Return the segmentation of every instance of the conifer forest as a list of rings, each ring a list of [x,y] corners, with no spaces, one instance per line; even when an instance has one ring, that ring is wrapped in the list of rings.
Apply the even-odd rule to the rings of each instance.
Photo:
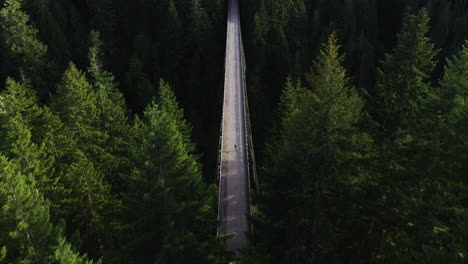
[[[230,264],[468,264],[468,0],[34,0],[0,0],[0,264]],[[237,153],[248,149],[248,215],[241,215],[249,221],[248,243],[234,251],[225,245],[236,235],[219,232],[224,220],[220,215],[223,168],[224,121],[228,73],[227,40],[232,40],[229,34],[230,8],[238,1],[242,33],[240,37],[246,116],[241,116],[250,138],[245,146],[236,144],[230,147]]]

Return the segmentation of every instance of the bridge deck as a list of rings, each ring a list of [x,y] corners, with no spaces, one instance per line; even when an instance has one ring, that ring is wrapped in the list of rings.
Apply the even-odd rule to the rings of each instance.
[[[221,152],[220,163],[220,187],[219,216],[221,224],[219,228],[219,235],[232,234],[236,235],[233,238],[226,241],[226,248],[233,251],[246,246],[248,242],[247,234],[250,232],[250,225],[248,219],[250,212],[250,187],[248,173],[248,152],[246,138],[246,129],[245,110],[243,88],[243,72],[240,27],[238,0],[230,0],[229,5],[225,68],[224,102],[223,111]]]

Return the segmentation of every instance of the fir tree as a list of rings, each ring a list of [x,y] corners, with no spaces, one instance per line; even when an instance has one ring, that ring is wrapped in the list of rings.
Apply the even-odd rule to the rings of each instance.
[[[216,243],[214,237],[206,233],[207,223],[216,224],[210,221],[215,219],[212,200],[213,193],[207,193],[206,188],[202,181],[200,166],[192,152],[193,146],[188,144],[186,131],[179,131],[188,127],[181,117],[182,112],[177,107],[177,103],[168,85],[161,81],[160,101],[162,105],[152,104],[145,112],[145,123],[138,127],[142,142],[136,145],[134,149],[134,159],[135,169],[128,181],[129,191],[125,196],[126,221],[131,225],[127,233],[132,235],[127,238],[126,253],[128,259],[137,262],[148,263],[156,261],[169,262],[191,261],[193,263],[211,263],[216,258],[208,253],[221,245]],[[217,252],[222,255],[222,251]]]
[[[184,118],[184,113],[182,108],[180,108],[173,91],[169,84],[161,79],[159,84],[159,88],[158,97],[157,103],[163,112],[167,113],[175,122],[178,130],[181,134],[183,138],[184,146],[188,152],[192,153],[195,151],[195,147],[191,141],[190,137],[192,128]]]
[[[41,79],[42,68],[44,61],[44,57],[47,51],[47,47],[37,39],[37,29],[29,23],[29,16],[21,10],[21,0],[11,0],[6,3],[5,7],[0,10],[0,43],[3,51],[2,54],[2,65],[4,68],[0,70],[4,77],[10,75],[19,76],[19,70],[26,72],[37,84]]]
[[[71,153],[65,154],[71,158],[63,172],[63,182],[69,191],[70,198],[65,202],[69,204],[65,206],[68,217],[75,225],[79,226],[80,235],[83,239],[84,245],[97,249],[93,252],[89,252],[91,256],[102,256],[105,246],[112,242],[114,235],[111,231],[115,223],[115,214],[121,204],[111,192],[109,183],[112,179],[110,175],[105,173],[114,159],[113,155],[106,150],[109,136],[106,132],[100,129],[101,120],[96,93],[86,79],[83,73],[76,68],[72,62],[57,89],[57,93],[52,99],[52,107],[66,126],[68,134],[62,136],[72,138],[77,142],[70,149]],[[104,176],[108,176],[109,180]]]
[[[128,159],[129,145],[128,136],[130,128],[127,123],[125,101],[122,94],[118,89],[114,76],[109,72],[104,69],[103,61],[102,48],[103,44],[101,40],[98,32],[92,31],[90,39],[89,60],[88,72],[91,77],[94,90],[97,97],[97,103],[99,110],[98,126],[100,130],[106,132],[109,136],[107,143],[103,145],[106,152],[110,154],[104,166],[106,168],[105,172],[113,187],[118,190],[123,188],[120,178],[117,174],[121,174],[128,171],[129,163]]]
[[[67,37],[56,18],[51,9],[53,5],[50,0],[22,0],[23,4],[22,5],[26,12],[31,15],[31,19],[37,26],[39,30],[38,34],[41,40],[47,44],[49,56],[51,54],[55,61],[62,63],[66,63],[70,55],[69,42],[67,41]]]
[[[351,197],[359,197],[359,189],[364,188],[368,185],[369,177],[365,163],[371,156],[371,139],[360,131],[357,124],[361,116],[363,101],[358,95],[356,89],[350,85],[346,72],[342,65],[343,57],[339,52],[336,36],[332,34],[314,64],[310,73],[306,76],[311,90],[306,90],[299,84],[295,85],[289,80],[286,85],[280,104],[281,116],[279,134],[269,149],[269,158],[266,164],[263,178],[265,182],[265,193],[261,198],[261,222],[266,223],[267,232],[259,231],[266,236],[261,239],[267,251],[273,252],[273,258],[289,263],[303,263],[330,262],[341,255],[351,256],[359,251],[359,244],[350,243],[347,238],[351,227],[358,229],[366,228],[366,224],[355,219],[361,206],[350,204]],[[266,228],[261,223],[259,228]]]
[[[38,105],[36,93],[31,89],[30,85],[26,79],[21,82],[17,82],[11,78],[8,77],[6,80],[5,89],[1,94],[3,104],[2,108],[4,113],[3,117],[0,117],[0,124],[7,122],[8,119],[12,118],[21,119],[25,122],[29,123],[35,120],[40,114],[40,110]]]
[[[66,241],[64,237],[60,238],[56,247],[55,248],[54,255],[52,259],[58,264],[99,264],[103,263],[101,261],[95,262],[91,260],[88,259],[86,255],[81,255],[72,249],[72,247],[70,243]]]
[[[436,64],[434,59],[438,52],[434,47],[434,45],[426,35],[429,30],[428,24],[429,18],[426,11],[422,9],[415,15],[411,15],[398,37],[397,46],[391,54],[386,55],[381,67],[378,71],[379,78],[378,89],[378,101],[381,108],[377,107],[378,111],[378,121],[381,122],[385,132],[394,139],[404,139],[407,135],[415,132],[417,125],[422,123],[418,119],[423,117],[423,115],[428,113],[428,106],[433,103],[434,92],[431,86],[430,80],[430,75]]]
[[[69,223],[74,227],[74,230],[79,231],[79,235],[83,243],[81,246],[93,249],[89,251],[92,256],[102,256],[106,246],[113,242],[113,235],[111,231],[115,222],[116,211],[119,205],[118,200],[110,194],[110,186],[106,183],[102,174],[94,168],[93,164],[83,157],[68,166],[70,167],[62,178],[69,190],[68,196],[63,207],[67,210]]]
[[[17,164],[8,160],[4,156],[0,156],[0,193],[1,215],[0,219],[2,230],[0,234],[0,240],[5,244],[7,252],[6,259],[9,263],[46,263],[48,258],[52,252],[51,246],[54,242],[54,229],[49,220],[49,205],[36,188],[35,179],[21,174]]]
[[[99,169],[105,170],[108,160],[113,157],[106,151],[104,147],[108,141],[109,136],[106,132],[99,129],[100,119],[100,111],[98,105],[98,97],[96,93],[88,82],[83,72],[77,69],[73,63],[70,63],[68,68],[63,77],[57,89],[57,93],[52,97],[52,108],[58,115],[62,121],[70,130],[72,137],[76,138],[78,147],[94,165]]]
[[[7,126],[1,127],[6,130],[7,135],[3,144],[2,145],[3,153],[9,158],[16,161],[19,166],[20,173],[30,178],[34,178],[41,192],[44,193],[54,184],[54,179],[50,177],[53,175],[53,169],[52,167],[54,162],[53,157],[46,154],[45,147],[45,143],[38,146],[31,141],[31,130],[20,120],[11,118],[6,125]]]

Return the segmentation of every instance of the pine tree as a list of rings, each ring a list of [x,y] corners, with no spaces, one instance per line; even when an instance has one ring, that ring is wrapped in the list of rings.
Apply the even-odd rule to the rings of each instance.
[[[272,252],[273,258],[286,263],[303,263],[330,262],[341,255],[350,257],[359,252],[359,244],[350,242],[348,236],[354,236],[358,233],[351,235],[350,228],[364,229],[368,226],[356,218],[362,205],[351,204],[351,200],[359,196],[359,191],[367,186],[369,179],[367,168],[364,164],[369,160],[371,152],[371,139],[360,131],[357,124],[361,116],[363,101],[358,95],[356,89],[350,85],[346,72],[342,65],[343,57],[339,52],[336,36],[332,34],[315,62],[311,71],[306,77],[311,89],[307,90],[289,80],[286,84],[280,105],[281,119],[278,136],[269,148],[269,157],[266,162],[264,171],[265,193],[261,198],[262,222],[266,223],[266,230],[260,231],[263,235],[262,242],[266,244],[267,251]]]
[[[31,141],[31,130],[19,119],[11,118],[6,125],[2,127],[7,133],[5,140],[0,148],[7,157],[18,162],[20,173],[30,178],[34,178],[38,185],[38,187],[43,194],[54,184],[54,179],[50,177],[53,175],[53,167],[54,159],[45,152],[45,144],[37,145]]]
[[[44,57],[47,51],[47,47],[37,39],[37,29],[29,24],[29,16],[21,10],[21,0],[9,0],[0,11],[0,46],[3,50],[2,55],[2,68],[0,72],[3,78],[9,75],[19,76],[19,70],[25,72],[37,83],[41,78],[42,68],[44,61]]]
[[[184,113],[182,108],[180,108],[174,93],[171,87],[165,81],[161,79],[159,84],[159,88],[157,104],[160,106],[161,110],[169,115],[171,119],[175,121],[177,129],[181,134],[183,138],[184,146],[188,152],[192,153],[195,151],[195,147],[191,141],[190,137],[192,128],[184,118]]]
[[[37,97],[35,93],[31,88],[27,80],[24,80],[20,83],[8,77],[6,80],[5,89],[1,94],[3,104],[2,108],[4,113],[3,117],[0,117],[0,124],[6,123],[8,119],[13,118],[21,119],[25,122],[29,123],[36,119],[40,113],[38,103]]]
[[[68,131],[58,117],[52,114],[47,107],[39,107],[35,93],[29,86],[28,82],[24,80],[20,83],[16,82],[12,79],[8,78],[6,84],[6,90],[1,95],[4,99],[4,114],[0,116],[0,140],[4,143],[0,148],[9,158],[21,161],[23,174],[28,175],[33,175],[37,182],[38,187],[44,196],[51,201],[51,217],[53,222],[65,216],[63,210],[59,209],[64,196],[66,195],[66,190],[59,178],[61,173],[68,167],[71,157],[77,142],[67,135],[66,131]]]
[[[96,167],[103,166],[103,171],[106,167],[107,161],[112,158],[109,153],[105,151],[104,147],[107,142],[109,137],[107,133],[99,129],[100,119],[100,111],[98,105],[98,97],[96,93],[88,82],[83,72],[77,69],[73,63],[70,63],[68,68],[63,77],[57,89],[57,93],[52,97],[52,109],[60,118],[65,125],[69,127],[72,137],[76,138],[78,147]]]
[[[69,44],[63,30],[59,24],[51,8],[51,0],[21,0],[23,1],[22,5],[26,12],[31,15],[31,19],[37,26],[39,30],[38,34],[41,40],[47,45],[49,54],[57,61],[61,63],[66,63],[69,59],[70,53]]]
[[[90,40],[90,47],[88,56],[89,60],[89,66],[88,71],[91,76],[92,82],[97,98],[97,102],[101,114],[100,121],[102,130],[107,131],[112,138],[125,136],[127,125],[125,100],[122,94],[119,90],[114,76],[109,72],[104,69],[102,49],[103,44],[101,40],[98,32],[92,30]]]
[[[103,61],[102,48],[103,43],[100,39],[99,32],[91,31],[90,46],[88,57],[89,61],[88,73],[90,74],[94,91],[97,97],[97,103],[99,110],[99,129],[107,133],[109,136],[107,143],[103,145],[106,152],[111,154],[105,165],[107,178],[110,179],[113,186],[117,190],[122,188],[122,183],[116,173],[125,173],[128,169],[129,165],[128,156],[129,147],[128,134],[130,129],[127,123],[125,101],[122,94],[118,89],[114,76],[109,72],[104,69]]]
[[[116,211],[119,205],[118,200],[110,194],[110,186],[106,183],[102,174],[94,168],[93,164],[84,157],[69,165],[69,169],[63,177],[63,181],[66,183],[69,190],[68,198],[64,207],[66,208],[71,226],[73,226],[75,230],[79,230],[79,235],[85,248],[92,249],[88,251],[92,256],[102,256],[106,246],[113,242],[113,238],[112,229],[115,222]]]
[[[4,156],[0,156],[0,199],[1,209],[0,225],[2,228],[0,235],[0,240],[5,244],[7,252],[6,259],[9,263],[46,263],[48,258],[52,252],[51,246],[54,242],[54,229],[49,220],[49,205],[36,188],[34,178],[29,177],[21,174],[17,164],[8,160]]]
[[[421,118],[427,113],[428,106],[433,102],[434,91],[431,87],[430,79],[430,75],[436,64],[434,59],[438,52],[434,47],[430,40],[426,35],[429,30],[428,26],[429,18],[425,9],[421,9],[416,15],[411,15],[398,37],[397,45],[391,54],[386,55],[381,67],[378,71],[379,79],[378,88],[378,101],[380,105],[378,108],[378,121],[381,122],[385,132],[394,140],[398,138],[403,139],[416,130]],[[407,138],[404,140],[411,140]]]
[[[97,124],[98,115],[97,102],[97,97],[82,71],[78,70],[74,64],[70,63],[57,89],[57,93],[52,97],[52,109],[58,114],[65,124],[72,128],[74,135],[80,139],[81,143],[85,143],[86,139],[92,137],[87,132],[92,129],[93,125]]]
[[[377,122],[381,123],[376,134],[380,149],[377,163],[382,176],[379,186],[382,196],[377,199],[379,204],[385,209],[375,215],[380,221],[383,242],[378,249],[377,254],[382,254],[385,259],[404,263],[413,262],[423,263],[429,259],[438,259],[442,255],[449,259],[456,255],[447,248],[446,224],[448,205],[452,199],[447,193],[449,183],[440,167],[441,130],[440,121],[441,114],[440,101],[437,97],[438,90],[431,85],[430,76],[436,64],[434,58],[438,52],[427,36],[429,19],[426,12],[424,8],[414,15],[410,15],[398,38],[397,45],[391,54],[387,54],[382,66],[378,71],[379,77],[377,101],[380,105],[378,109]]]
[[[126,253],[128,261],[132,260],[136,263],[148,263],[156,261],[167,262],[180,262],[189,261],[193,263],[210,263],[217,258],[208,253],[218,251],[220,245],[206,229],[211,225],[216,226],[213,205],[213,193],[208,193],[202,181],[200,167],[192,151],[192,144],[188,145],[186,131],[180,131],[179,128],[188,129],[186,123],[181,118],[182,111],[177,108],[177,103],[168,85],[161,81],[160,100],[161,106],[154,103],[145,110],[145,123],[138,126],[141,142],[134,146],[133,162],[136,167],[128,181],[129,191],[125,196],[124,202],[126,213],[126,220],[130,225],[127,235]]]
[[[434,160],[438,165],[431,175],[435,181],[441,182],[443,187],[438,193],[442,197],[445,202],[443,205],[442,212],[450,212],[449,215],[443,215],[437,224],[438,230],[442,230],[439,237],[439,241],[442,240],[444,247],[439,247],[437,253],[447,258],[455,258],[460,264],[463,260],[458,257],[468,254],[467,250],[468,246],[466,242],[468,238],[466,235],[468,216],[468,210],[463,206],[468,188],[468,181],[465,176],[468,169],[465,161],[468,156],[468,138],[466,134],[468,127],[468,44],[466,41],[458,55],[451,60],[447,60],[447,64],[445,68],[444,76],[440,83],[441,89],[441,118],[442,124],[440,128],[442,140],[440,151]]]
[[[86,255],[81,255],[77,253],[72,249],[71,244],[67,242],[65,238],[61,237],[63,238],[60,238],[56,247],[55,248],[54,256],[52,259],[58,264],[99,264],[103,263],[101,261],[95,262],[91,260],[88,259]]]
[[[70,63],[69,68],[65,73],[62,80],[57,89],[57,93],[52,99],[52,108],[64,123],[69,134],[64,134],[65,139],[69,137],[75,140],[75,144],[69,147],[70,153],[65,153],[70,159],[63,171],[63,182],[69,191],[70,198],[65,201],[64,207],[67,214],[67,219],[79,228],[81,238],[83,238],[84,246],[95,248],[94,252],[89,252],[91,256],[102,256],[105,246],[111,244],[114,235],[111,231],[115,223],[114,219],[120,203],[110,191],[110,187],[107,176],[112,180],[105,172],[114,159],[113,155],[105,150],[109,137],[106,132],[100,129],[100,124],[104,124],[100,118],[100,112],[96,93],[86,79],[83,73],[76,68],[74,64]]]

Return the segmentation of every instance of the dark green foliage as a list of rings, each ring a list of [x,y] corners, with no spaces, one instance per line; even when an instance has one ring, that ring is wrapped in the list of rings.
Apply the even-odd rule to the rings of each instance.
[[[405,134],[410,134],[416,130],[414,126],[418,124],[423,117],[427,112],[427,108],[432,102],[434,92],[429,81],[430,75],[436,64],[434,60],[437,52],[427,36],[429,19],[425,10],[421,10],[417,15],[411,15],[408,22],[404,27],[399,37],[396,48],[391,54],[387,54],[379,71],[379,82],[377,86],[379,99],[376,103],[376,109],[379,115],[377,119],[387,130],[383,131],[393,139],[401,137],[405,137]],[[379,106],[383,109],[379,111]]]
[[[93,86],[96,98],[96,102],[99,114],[98,118],[97,127],[102,131],[108,135],[108,138],[103,146],[107,155],[103,168],[115,192],[121,191],[123,187],[120,174],[128,173],[130,167],[128,158],[129,152],[129,142],[127,138],[130,132],[130,128],[127,122],[125,101],[122,94],[118,89],[114,76],[109,72],[104,69],[104,65],[102,51],[102,42],[98,32],[92,31],[90,39],[89,62],[88,72],[91,76]]]
[[[0,235],[0,263],[100,263],[100,257],[106,263],[228,263],[229,258],[216,234],[217,187],[207,184],[214,181],[223,91],[227,0],[144,0],[130,2],[122,0],[0,0]],[[241,0],[241,16],[251,117],[263,193],[253,195],[254,229],[252,246],[244,251],[246,263],[465,263],[468,252],[468,183],[466,178],[468,153],[468,83],[467,79],[468,45],[468,2],[464,0]],[[341,39],[346,57],[340,55],[336,35]],[[279,102],[279,116],[272,113]]]
[[[87,258],[86,255],[82,256],[72,250],[71,246],[64,238],[60,238],[56,247],[55,248],[54,255],[52,259],[57,263],[60,264],[91,264],[95,263],[98,264],[102,263],[101,261],[95,262]]]
[[[351,202],[360,199],[361,191],[368,183],[371,176],[365,171],[366,165],[371,156],[371,139],[357,128],[364,102],[358,95],[354,87],[350,86],[345,70],[342,65],[343,58],[338,52],[339,47],[337,43],[336,36],[332,34],[307,77],[311,90],[301,87],[300,83],[294,84],[289,80],[286,84],[280,103],[281,119],[277,138],[269,148],[269,158],[265,166],[265,171],[263,177],[265,194],[261,198],[260,228],[265,224],[270,229],[260,231],[262,245],[267,248],[273,258],[285,263],[335,263],[338,259],[355,254],[359,254],[359,243],[354,243],[349,239],[359,233],[348,230],[352,228],[359,229],[366,227],[366,223],[358,219],[362,205]]]
[[[0,47],[2,50],[0,57],[0,82],[3,82],[7,76],[13,76],[18,77],[24,73],[29,77],[38,88],[41,95],[45,95],[47,91],[46,85],[42,75],[45,73],[45,56],[47,52],[47,46],[37,39],[37,30],[34,26],[30,24],[29,17],[21,8],[22,0],[12,0],[7,3],[5,7],[0,10]]]
[[[6,7],[1,9],[0,16],[0,24],[2,29],[1,33],[2,47],[5,50],[3,59],[7,60],[11,64],[6,66],[11,70],[17,70],[17,66],[32,75],[36,75],[40,73],[35,68],[42,62],[43,58],[47,51],[47,47],[36,38],[38,30],[29,24],[29,16],[21,10],[21,0],[10,0],[6,5]]]
[[[130,224],[125,241],[125,261],[133,263],[151,263],[155,262],[170,263],[188,262],[195,263],[212,263],[218,259],[215,250],[222,245],[205,229],[210,222],[213,233],[216,226],[216,212],[212,206],[216,204],[214,200],[214,193],[208,191],[202,180],[200,166],[193,152],[194,148],[188,137],[189,127],[182,117],[182,113],[169,86],[161,80],[160,89],[159,104],[153,103],[145,110],[145,120],[136,127],[138,137],[141,141],[133,147],[133,163],[136,167],[128,180],[129,191],[125,196],[126,221]]]
[[[49,220],[49,208],[48,203],[37,190],[34,178],[21,173],[17,163],[8,160],[2,155],[0,155],[0,196],[1,212],[0,223],[2,227],[2,231],[0,234],[0,241],[6,248],[7,252],[5,260],[9,263],[45,263],[51,254],[54,235],[54,229]]]
[[[17,161],[19,166],[20,173],[28,177],[35,178],[35,181],[38,182],[39,188],[43,193],[53,185],[53,179],[50,178],[54,172],[52,167],[54,162],[53,156],[48,156],[45,150],[46,145],[44,143],[38,146],[31,141],[31,132],[25,124],[24,122],[19,119],[8,119],[8,123],[3,128],[6,133],[6,137],[4,140],[2,145],[4,154],[9,158]]]
[[[58,115],[68,129],[65,136],[74,139],[70,163],[64,171],[63,179],[64,185],[70,190],[69,197],[66,201],[70,219],[74,225],[79,227],[81,239],[85,242],[84,246],[91,246],[98,250],[92,255],[102,255],[105,245],[111,243],[113,235],[110,231],[115,221],[116,213],[121,203],[111,192],[109,182],[115,183],[119,181],[111,177],[117,177],[113,170],[117,162],[109,146],[109,135],[99,126],[104,126],[110,119],[105,103],[113,102],[106,98],[113,95],[107,90],[113,87],[97,86],[100,97],[86,79],[83,73],[76,68],[71,62],[69,68],[65,73],[54,97],[52,103],[52,108]],[[96,71],[94,75],[97,85],[102,85],[105,75],[98,75],[103,73]],[[102,106],[100,110],[98,101]]]

